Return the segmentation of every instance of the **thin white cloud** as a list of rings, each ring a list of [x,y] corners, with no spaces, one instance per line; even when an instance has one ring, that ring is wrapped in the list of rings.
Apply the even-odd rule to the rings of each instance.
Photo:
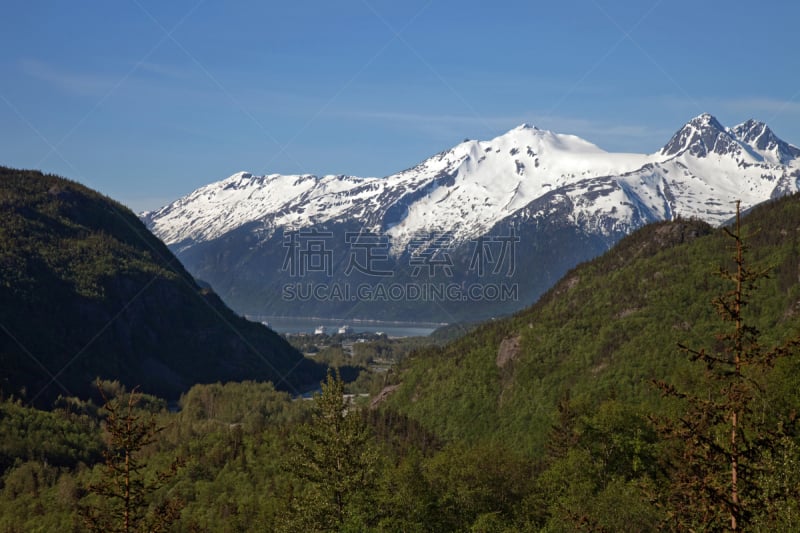
[[[769,98],[745,98],[725,100],[720,103],[725,109],[739,113],[749,113],[753,114],[766,113],[773,115],[796,114],[800,114],[800,101]]]
[[[94,96],[105,93],[114,85],[115,81],[111,77],[95,74],[70,72],[35,59],[23,59],[19,61],[23,72],[32,77],[55,86],[64,91],[83,96]]]
[[[34,59],[21,59],[20,65],[23,72],[29,76],[49,84],[63,91],[82,96],[97,96],[106,94],[120,81],[117,76],[85,72],[77,72]],[[127,85],[136,84],[137,90],[163,90],[171,85],[162,82],[166,80],[186,81],[197,74],[193,70],[181,67],[150,62],[143,62],[137,65],[140,76],[132,77],[126,81]],[[181,94],[185,91],[185,86],[181,86]]]

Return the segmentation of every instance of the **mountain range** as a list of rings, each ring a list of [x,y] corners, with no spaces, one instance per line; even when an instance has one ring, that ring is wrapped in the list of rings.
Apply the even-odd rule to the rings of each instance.
[[[735,199],[745,208],[799,190],[800,149],[778,138],[766,124],[751,120],[728,129],[712,116],[704,113],[685,124],[660,150],[652,154],[610,153],[583,139],[523,125],[489,141],[467,140],[404,171],[380,179],[348,176],[278,175],[257,176],[243,171],[199,189],[158,210],[140,214],[147,227],[170,247],[193,275],[209,283],[232,308],[245,314],[432,320],[446,322],[489,317],[512,312],[532,303],[570,268],[605,251],[619,239],[647,223],[693,217],[717,226],[733,216]]]

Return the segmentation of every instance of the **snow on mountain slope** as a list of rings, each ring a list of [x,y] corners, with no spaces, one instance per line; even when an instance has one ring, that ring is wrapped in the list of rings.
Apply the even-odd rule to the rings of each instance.
[[[611,175],[563,190],[573,202],[573,222],[588,231],[630,231],[642,223],[673,218],[677,216],[700,218],[712,224],[720,224],[732,218],[735,200],[741,200],[743,206],[748,207],[776,196],[797,191],[800,177],[800,150],[779,139],[762,123],[749,121],[732,129],[725,129],[712,115],[704,114],[693,119],[678,131],[666,145],[638,170],[618,175]]]
[[[466,155],[462,144],[449,151],[433,157],[413,168],[386,178],[362,178],[350,176],[276,175],[256,176],[246,172],[239,172],[221,181],[207,185],[156,211],[143,213],[142,217],[157,235],[169,245],[185,242],[199,242],[214,239],[249,222],[263,220],[266,228],[283,227],[295,229],[340,218],[353,218],[376,222],[376,214],[381,214],[398,198],[416,191],[463,160]],[[384,207],[376,212],[375,207]]]
[[[764,162],[774,165],[788,164],[800,157],[800,148],[793,146],[778,138],[766,124],[753,120],[749,120],[736,126],[728,131],[742,142],[747,144],[754,153],[761,157]]]
[[[390,234],[395,252],[401,251],[416,234],[449,230],[455,243],[478,237],[502,220],[550,197],[555,203],[567,198],[571,204],[571,223],[592,234],[627,233],[644,223],[681,216],[698,217],[716,225],[731,218],[735,199],[748,207],[777,195],[797,191],[800,174],[800,150],[778,138],[765,124],[751,120],[727,130],[712,115],[704,114],[691,120],[659,151],[650,155],[609,153],[582,139],[522,125],[490,141],[467,141],[428,159],[414,168],[383,178],[361,178],[349,176],[272,175],[256,176],[242,172],[199,189],[169,205],[141,216],[154,233],[168,244],[181,248],[216,238],[250,222],[269,235],[280,228],[297,229],[338,221],[356,223],[363,230]]]
[[[385,178],[360,178],[348,176],[273,175],[261,176],[240,172],[222,181],[205,186],[157,211],[143,214],[151,229],[169,245],[213,239],[248,222],[261,220],[267,228],[286,227],[295,229],[344,218],[362,221],[365,231],[387,231],[399,242],[407,242],[415,233],[451,228],[460,240],[473,237],[544,193],[576,180],[636,169],[652,158],[637,154],[611,154],[575,136],[558,134],[524,125],[488,142],[466,141],[425,161],[416,167]]]
[[[455,241],[462,241],[481,235],[495,224],[546,193],[587,178],[627,172],[639,168],[651,160],[651,156],[609,153],[586,141],[575,136],[558,134],[523,125],[488,142],[470,141],[461,144],[453,150],[466,151],[466,155],[454,169],[450,185],[437,188],[410,206],[404,220],[387,231],[397,246],[403,246],[412,236],[421,232],[441,231],[444,227],[453,232]]]

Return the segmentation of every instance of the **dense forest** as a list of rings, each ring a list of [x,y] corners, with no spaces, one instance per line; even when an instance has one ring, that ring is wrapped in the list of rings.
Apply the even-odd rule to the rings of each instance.
[[[337,351],[321,355],[334,367],[391,355],[402,360],[388,372],[362,376],[349,390],[337,371],[330,371],[313,400],[276,389],[270,382],[244,381],[193,385],[172,407],[163,399],[114,381],[98,381],[93,401],[64,395],[44,410],[8,393],[0,404],[0,531],[651,531],[796,530],[800,521],[800,455],[797,414],[800,409],[800,246],[800,197],[790,197],[762,206],[727,228],[717,230],[694,220],[652,225],[631,235],[604,256],[575,268],[534,306],[508,318],[483,324],[444,344],[416,345],[410,353],[383,341],[359,349],[350,360]],[[371,390],[372,399],[345,393]]]
[[[144,391],[174,401],[194,383],[248,379],[271,380],[282,390],[297,391],[313,387],[325,376],[325,369],[305,358],[272,330],[234,314],[212,291],[196,282],[161,241],[151,234],[128,208],[76,182],[35,171],[12,169],[0,166],[0,381],[0,390],[48,408],[58,395],[86,397],[94,392],[91,385],[95,377],[118,380],[129,386],[142,385]]]

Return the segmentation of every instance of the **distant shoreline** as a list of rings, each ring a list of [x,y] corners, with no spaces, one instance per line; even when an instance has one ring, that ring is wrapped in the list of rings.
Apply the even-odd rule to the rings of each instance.
[[[374,333],[383,332],[390,336],[406,337],[411,336],[425,336],[448,323],[374,320],[358,318],[291,317],[283,316],[254,315],[246,315],[247,319],[267,324],[275,331],[281,333],[313,333],[318,326],[325,326],[332,329],[347,325],[352,327],[355,333],[368,332]]]
[[[313,321],[324,322],[334,324],[368,324],[394,326],[419,327],[431,327],[436,328],[451,325],[447,322],[410,321],[394,320],[381,320],[360,318],[322,317],[309,317],[262,315],[244,315],[248,320],[260,322],[267,321],[295,321],[300,322]]]

